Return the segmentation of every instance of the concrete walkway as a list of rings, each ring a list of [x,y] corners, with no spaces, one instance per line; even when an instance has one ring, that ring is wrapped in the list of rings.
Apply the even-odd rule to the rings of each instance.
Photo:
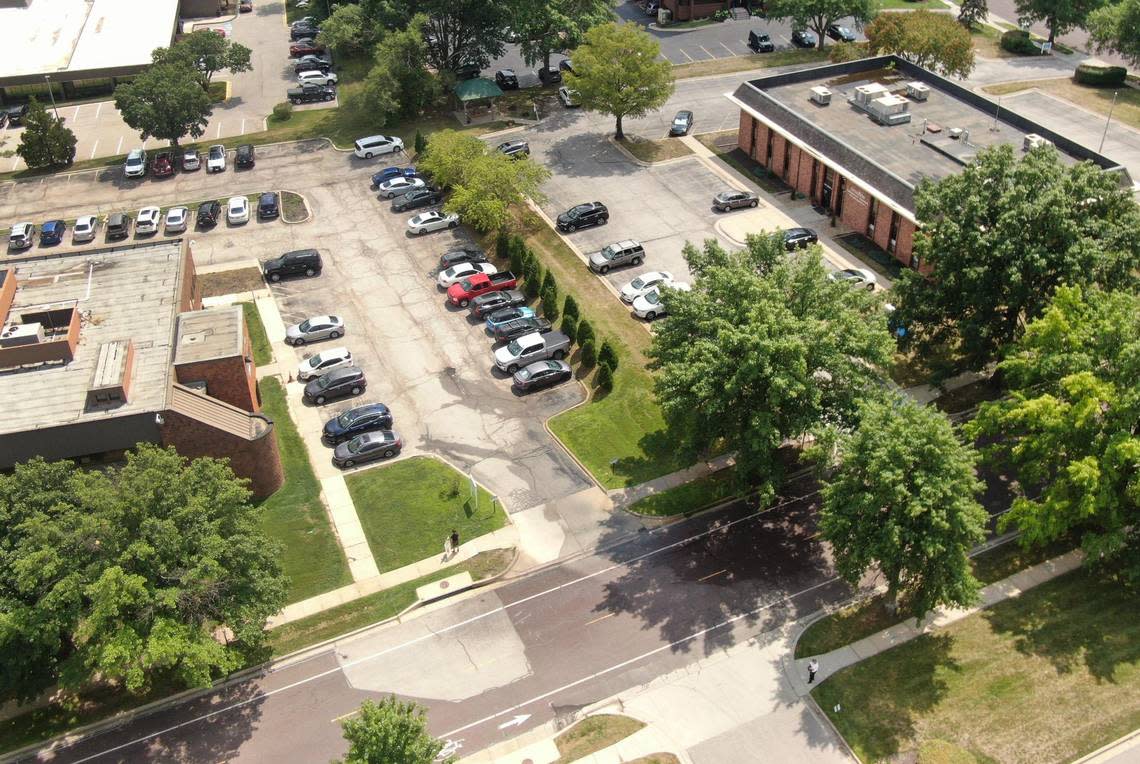
[[[696,464],[684,469],[659,477],[638,485],[620,489],[613,489],[608,492],[609,497],[615,507],[624,509],[641,499],[704,477],[734,465],[734,458],[730,455],[722,455],[712,460]]]

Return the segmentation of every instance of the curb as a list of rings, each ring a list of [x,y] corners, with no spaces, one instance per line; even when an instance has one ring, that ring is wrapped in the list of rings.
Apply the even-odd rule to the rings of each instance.
[[[675,157],[655,162],[647,162],[636,157],[624,146],[611,135],[607,135],[607,140],[626,156],[626,158],[644,168],[653,168],[681,162],[700,157],[690,149],[690,154],[685,156]],[[655,139],[645,139],[648,140],[657,140]]]

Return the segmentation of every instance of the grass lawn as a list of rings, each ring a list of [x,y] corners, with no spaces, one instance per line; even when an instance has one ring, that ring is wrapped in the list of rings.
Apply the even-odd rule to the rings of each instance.
[[[1052,96],[1066,100],[1089,111],[1107,116],[1111,108],[1113,119],[1140,130],[1140,92],[1127,86],[1109,87],[1095,87],[1077,83],[1070,77],[1022,81],[996,84],[987,86],[982,89],[989,95],[1000,96],[1035,88]],[[1112,107],[1114,93],[1117,94],[1115,108]]]
[[[649,139],[627,134],[620,145],[641,161],[650,163],[664,161],[690,155],[692,154],[691,149],[683,142],[675,138]]]
[[[828,678],[814,692],[815,698],[863,762],[909,760],[909,753],[922,750],[943,754],[937,761],[1069,762],[1140,726],[1140,617],[1134,594],[1115,583],[1077,571],[1046,583],[994,607],[847,668]]]
[[[506,524],[506,513],[490,493],[479,487],[477,502],[473,502],[468,478],[442,461],[428,457],[415,457],[388,465],[357,472],[347,476],[346,482],[377,565],[381,573],[443,553],[443,540],[454,529],[458,531],[462,543],[499,529]]]
[[[628,507],[629,511],[644,515],[657,516],[671,516],[702,509],[715,503],[738,494],[733,482],[733,470],[729,468],[720,470],[692,481],[657,493],[638,500]]]
[[[212,297],[256,290],[265,286],[261,270],[255,267],[249,267],[223,271],[219,271],[198,275],[196,279],[201,288],[203,297]]]
[[[263,511],[262,525],[267,534],[283,546],[282,565],[290,580],[288,602],[295,602],[351,583],[352,579],[342,550],[334,534],[326,511],[319,498],[320,486],[311,468],[303,442],[288,411],[284,389],[277,379],[267,378],[259,382],[263,411],[275,421],[274,429],[285,473],[285,482],[281,489],[260,504]]]
[[[287,222],[300,222],[304,220],[309,216],[309,212],[302,197],[294,192],[286,191],[281,191],[282,218]]]
[[[242,302],[242,308],[244,317],[250,337],[254,361],[257,366],[262,366],[272,362],[273,358],[272,348],[267,337],[266,332],[255,303],[251,302]]]
[[[949,7],[940,0],[920,0],[916,1],[908,0],[879,0],[874,4],[881,10],[897,9],[914,10],[921,9],[933,11],[945,10]]]
[[[554,740],[560,754],[559,763],[566,763],[576,761],[612,745],[646,727],[643,722],[623,715],[607,714],[601,714],[587,717],[560,734]]]
[[[838,611],[810,625],[798,641],[795,653],[797,658],[826,653],[902,622],[901,618],[890,616],[884,608],[882,595],[877,595]],[[1063,541],[1043,547],[1025,550],[1015,541],[1010,541],[974,556],[972,560],[973,574],[984,585],[1001,580],[1019,571],[1069,551],[1075,547],[1075,542]]]
[[[827,49],[820,51],[816,49],[794,49],[762,54],[754,54],[743,56],[722,58],[676,65],[672,68],[676,79],[723,74],[800,64],[826,62],[828,55]]]
[[[656,753],[630,761],[628,764],[680,764],[680,760],[672,753],[663,752],[661,753]]]
[[[224,81],[212,81],[209,86],[208,91],[210,103],[214,104],[222,102],[227,99],[228,87],[228,83]]]
[[[275,628],[268,635],[274,657],[284,655],[305,647],[393,617],[416,601],[416,589],[423,585],[464,571],[469,572],[476,581],[498,574],[505,570],[513,558],[513,550],[502,549],[482,552],[459,564],[442,569],[422,578],[413,580],[305,618]]]

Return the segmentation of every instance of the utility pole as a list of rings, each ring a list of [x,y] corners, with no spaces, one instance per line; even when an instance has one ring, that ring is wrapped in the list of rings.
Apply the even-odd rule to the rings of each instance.
[[[45,74],[44,77],[46,83],[56,119],[59,120],[58,108],[54,99],[54,93],[51,85],[50,76],[51,75]]]
[[[1108,115],[1100,144],[1098,148],[1098,153],[1101,153],[1106,137],[1111,118],[1117,99],[1119,91],[1114,91],[1114,96]]]

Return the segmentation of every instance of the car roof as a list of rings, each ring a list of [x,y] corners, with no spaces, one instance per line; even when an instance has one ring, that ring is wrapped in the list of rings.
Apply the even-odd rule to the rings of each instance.
[[[384,404],[380,403],[370,403],[348,409],[342,413],[354,416],[358,416],[376,413],[385,413],[389,411],[388,407]]]
[[[228,199],[228,204],[231,206],[239,205],[248,203],[247,197],[243,196],[235,196]]]
[[[260,201],[276,200],[277,196],[276,192],[264,192],[259,197]]]
[[[510,68],[503,68],[505,69],[500,69],[498,73],[506,75],[515,75],[514,69]]]
[[[283,254],[282,257],[288,257],[313,256],[319,254],[317,250],[309,248],[311,249],[305,249],[289,251]]]
[[[326,348],[321,350],[317,353],[313,356],[328,357],[345,357],[350,355],[350,351],[345,346],[338,346],[340,347]]]
[[[394,441],[397,437],[396,433],[391,430],[374,430],[357,436],[363,442],[383,442]]]
[[[616,248],[625,249],[640,246],[640,243],[634,240],[622,240],[610,245]]]
[[[343,378],[363,377],[363,371],[360,367],[352,366],[341,367],[329,372],[328,376],[335,380]]]
[[[216,200],[212,200],[201,203],[198,208],[199,211],[208,210],[212,211],[215,207],[220,205]]]

